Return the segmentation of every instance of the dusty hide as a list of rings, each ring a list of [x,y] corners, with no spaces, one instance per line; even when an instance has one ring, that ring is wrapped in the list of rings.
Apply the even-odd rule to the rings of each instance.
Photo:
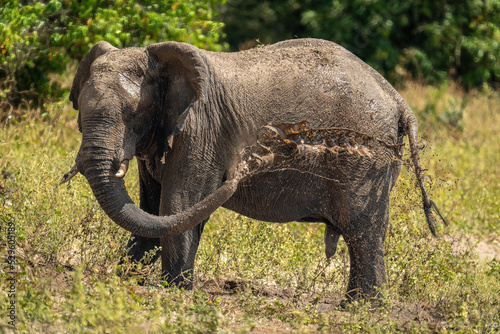
[[[330,178],[333,170],[339,171],[355,164],[372,165],[390,164],[397,161],[401,161],[403,144],[391,145],[381,140],[353,130],[341,128],[308,128],[306,120],[298,123],[290,123],[270,124],[260,129],[257,141],[254,145],[246,147],[241,153],[241,159],[245,167],[247,176],[273,171],[292,169],[324,178]]]

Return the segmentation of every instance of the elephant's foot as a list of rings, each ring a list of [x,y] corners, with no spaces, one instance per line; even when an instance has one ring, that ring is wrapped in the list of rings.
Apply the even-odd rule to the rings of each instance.
[[[143,286],[147,284],[147,278],[151,270],[151,265],[153,265],[160,256],[160,250],[159,248],[160,244],[159,239],[144,238],[136,235],[132,235],[127,245],[127,252],[121,258],[118,265],[116,274],[121,277],[132,277],[136,278],[139,285]]]
[[[344,310],[349,309],[353,302],[364,303],[370,303],[370,308],[382,306],[384,304],[382,298],[383,296],[382,289],[384,289],[384,285],[380,287],[375,287],[369,292],[361,292],[358,290],[348,290],[338,306],[339,308]]]
[[[193,290],[194,262],[201,234],[206,220],[194,228],[180,235],[173,237],[165,237],[160,240],[162,251],[161,257],[162,261],[162,273],[164,281],[171,285],[188,290]]]
[[[169,274],[164,274],[163,277],[163,281],[169,286],[174,286],[180,289],[189,290],[193,290],[194,281],[193,278],[193,270],[186,270],[186,271],[178,275],[174,277],[176,278],[170,278],[174,276]]]
[[[386,283],[385,272],[383,264],[383,257],[382,260],[382,264],[377,266],[374,265],[366,266],[370,268],[359,268],[354,271],[352,267],[347,291],[344,299],[345,303],[350,303],[356,300],[374,300],[380,297],[382,289],[385,287]]]
[[[381,295],[381,291],[385,286],[373,286],[368,289],[354,288],[348,288],[343,300],[342,299],[342,303],[346,304],[351,303],[354,301],[365,300],[377,300]]]

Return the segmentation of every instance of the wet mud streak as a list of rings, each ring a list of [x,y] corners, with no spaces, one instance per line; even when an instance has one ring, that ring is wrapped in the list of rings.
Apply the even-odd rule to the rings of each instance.
[[[333,181],[338,180],[330,178],[327,172],[328,166],[337,166],[347,159],[356,160],[361,159],[365,160],[396,161],[402,161],[402,152],[401,147],[405,144],[391,145],[380,139],[350,129],[338,128],[321,128],[313,129],[307,128],[307,122],[291,123],[270,124],[263,127],[259,132],[256,144],[246,147],[241,153],[242,163],[238,166],[245,166],[245,177],[261,173],[288,170],[293,170],[297,172],[311,174],[315,176]],[[321,164],[321,168],[317,167]]]

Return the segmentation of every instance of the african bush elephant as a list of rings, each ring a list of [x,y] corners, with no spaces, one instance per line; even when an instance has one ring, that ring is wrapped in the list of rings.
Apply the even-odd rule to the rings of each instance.
[[[327,258],[334,255],[340,234],[346,241],[350,257],[350,277],[347,290],[349,297],[370,296],[386,282],[383,247],[388,222],[389,194],[400,172],[403,137],[408,134],[412,159],[423,198],[423,206],[432,232],[438,212],[426,193],[417,147],[417,121],[410,108],[386,80],[354,55],[332,42],[315,39],[295,39],[236,53],[209,52],[184,43],[168,42],[153,44],[147,47],[118,49],[106,42],[97,42],[82,60],[75,76],[70,96],[74,108],[79,111],[78,122],[82,140],[75,165],[62,181],[66,181],[79,172],[86,177],[100,206],[113,221],[133,234],[127,255],[138,262],[146,252],[161,244],[162,271],[169,281],[190,288],[195,256],[204,226],[210,214],[221,206],[256,219],[273,222],[320,222],[325,224],[325,246]],[[140,209],[129,198],[123,178],[134,155],[138,161],[140,180]]]

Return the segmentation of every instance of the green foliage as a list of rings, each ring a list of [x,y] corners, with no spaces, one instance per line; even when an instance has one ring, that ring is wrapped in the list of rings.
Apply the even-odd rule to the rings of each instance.
[[[0,99],[4,101],[4,110],[7,103],[17,106],[25,101],[35,107],[42,106],[42,102],[47,98],[60,98],[64,92],[57,81],[50,81],[49,74],[63,72],[72,61],[79,61],[96,42],[104,39],[119,48],[131,46],[145,46],[152,43],[171,40],[189,43],[201,48],[219,51],[225,47],[218,42],[222,36],[222,24],[214,19],[216,13],[213,8],[224,0],[202,1],[198,0],[182,1],[123,0],[116,1],[102,0],[82,1],[72,0],[28,1],[8,0],[1,3],[0,14]]]
[[[267,1],[253,0],[247,1],[237,0],[229,0],[221,10],[222,19],[226,23],[227,39],[233,49],[251,47],[255,38],[265,44],[296,37],[308,37],[321,38],[333,41],[345,47],[368,63],[392,82],[397,82],[410,76],[433,83],[442,81],[449,76],[459,79],[466,88],[481,86],[485,82],[497,84],[500,77],[500,28],[500,1],[476,1],[472,0],[455,2],[437,1],[403,1],[357,0],[352,1],[296,0]]]
[[[3,1],[0,10],[0,98],[2,102],[2,107],[6,108],[6,102],[18,106],[24,99],[33,101],[35,105],[39,104],[38,97],[51,95],[61,96],[57,84],[51,84],[48,77],[49,73],[64,67],[62,54],[54,54],[50,46],[50,32],[54,27],[54,22],[48,19],[58,10],[53,1],[47,4],[40,2],[33,2],[29,5],[21,6],[18,1]]]

